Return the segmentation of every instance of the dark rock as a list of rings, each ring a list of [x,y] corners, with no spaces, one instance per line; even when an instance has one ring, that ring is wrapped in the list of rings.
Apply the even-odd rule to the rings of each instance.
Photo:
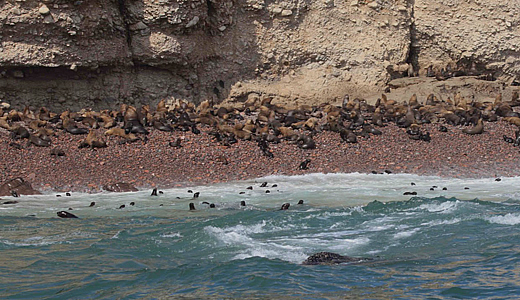
[[[133,184],[122,182],[117,182],[119,183],[114,183],[106,185],[103,186],[103,189],[110,192],[136,192],[139,190],[132,185]]]
[[[13,179],[7,181],[0,185],[0,196],[12,196],[14,192],[18,195],[29,195],[42,194],[38,191],[33,189],[31,185],[26,181],[20,177]]]
[[[312,255],[307,258],[302,264],[305,265],[329,265],[347,263],[355,263],[359,262],[373,260],[369,258],[358,258],[340,255],[335,253],[327,252],[320,252]]]

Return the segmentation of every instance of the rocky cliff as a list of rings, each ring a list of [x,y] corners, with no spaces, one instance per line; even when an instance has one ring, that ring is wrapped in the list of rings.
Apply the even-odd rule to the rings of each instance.
[[[120,103],[155,103],[164,98],[177,98],[198,102],[212,97],[216,102],[245,99],[251,93],[275,95],[279,101],[308,102],[338,101],[346,93],[364,97],[381,92],[391,80],[402,77],[435,76],[439,79],[453,76],[472,75],[485,80],[497,80],[493,92],[501,86],[515,84],[520,78],[520,5],[488,0],[443,0],[437,1],[415,0],[285,0],[88,0],[9,0],[0,2],[0,99],[18,107],[29,104],[59,109],[89,106],[95,108],[113,107]]]

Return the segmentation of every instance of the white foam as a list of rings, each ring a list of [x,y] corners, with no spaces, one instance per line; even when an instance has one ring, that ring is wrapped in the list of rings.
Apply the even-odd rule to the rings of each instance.
[[[518,214],[512,214],[510,213],[503,216],[496,216],[488,217],[484,218],[491,223],[507,225],[515,225],[520,224],[520,215]]]
[[[397,239],[405,238],[409,237],[413,235],[421,229],[418,228],[414,228],[414,229],[406,231],[399,232],[395,234],[394,233],[394,238]]]
[[[418,192],[419,196],[434,197],[440,196],[453,197],[462,200],[469,200],[477,198],[487,201],[500,201],[520,199],[520,193],[512,193],[520,183],[520,177],[503,178],[498,182],[492,178],[474,179],[458,179],[406,174],[361,174],[357,173],[323,174],[316,173],[307,175],[289,176],[271,176],[250,180],[224,183],[213,185],[176,188],[164,190],[164,194],[157,197],[150,197],[150,190],[128,193],[108,193],[92,194],[72,193],[71,197],[56,197],[55,193],[43,195],[17,197],[18,204],[0,209],[0,215],[17,216],[36,215],[40,218],[56,218],[56,211],[73,208],[79,217],[106,216],[121,216],[122,210],[117,209],[119,205],[126,204],[124,216],[139,215],[167,215],[165,210],[175,208],[177,215],[188,212],[188,202],[193,201],[188,189],[200,192],[199,202],[204,201],[221,204],[224,208],[239,208],[240,200],[245,200],[248,206],[257,209],[279,209],[282,202],[288,202],[294,205],[300,198],[306,202],[302,208],[325,207],[357,207],[376,200],[383,202],[408,200],[410,196],[403,196],[404,192],[414,190]],[[266,194],[264,188],[259,188],[259,182],[269,181],[268,187],[276,183],[278,187],[270,189],[272,193]],[[325,215],[321,217],[347,217],[356,209]],[[449,207],[423,207],[432,211],[441,212],[449,212]],[[434,191],[428,191],[432,185],[440,186]],[[88,208],[91,201],[96,201],[95,207]],[[134,208],[127,205],[133,201],[137,204]],[[249,194],[239,195],[239,191],[245,191]],[[253,191],[245,189],[249,186],[254,186]],[[447,191],[442,191],[440,187],[447,187]],[[417,186],[410,186],[410,182],[414,182]],[[452,201],[443,205],[453,205]],[[158,208],[161,203],[164,207]],[[202,208],[196,203],[197,208]]]
[[[460,218],[452,218],[454,219],[446,220],[433,220],[425,223],[421,223],[421,226],[426,226],[430,227],[442,225],[449,225],[458,223],[462,221],[462,219]]]
[[[444,214],[451,213],[456,210],[458,206],[460,203],[460,201],[447,201],[439,204],[434,203],[424,204],[418,207],[418,209],[425,210],[429,212],[436,213],[442,213]]]
[[[59,236],[53,236],[46,237],[40,236],[35,236],[30,238],[22,239],[22,240],[18,242],[6,240],[0,240],[0,242],[6,245],[13,246],[21,247],[34,246],[44,246],[56,244],[68,243],[72,243],[68,241],[63,237]]]
[[[159,235],[164,238],[180,238],[184,237],[179,233],[178,232],[174,233],[165,234]]]

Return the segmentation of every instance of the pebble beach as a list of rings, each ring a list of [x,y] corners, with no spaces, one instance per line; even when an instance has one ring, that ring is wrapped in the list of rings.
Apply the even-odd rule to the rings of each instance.
[[[209,127],[201,126],[201,133],[151,131],[146,142],[140,140],[133,143],[120,144],[117,137],[105,138],[109,147],[92,149],[88,148],[78,149],[78,145],[85,136],[68,134],[62,131],[56,131],[51,147],[29,146],[19,149],[10,145],[9,131],[0,129],[2,171],[0,175],[1,182],[20,176],[41,192],[63,192],[68,191],[94,193],[101,192],[104,184],[119,182],[130,183],[140,189],[177,187],[182,186],[212,184],[222,182],[251,179],[269,175],[297,175],[311,173],[407,173],[462,178],[503,177],[520,175],[519,162],[520,155],[519,148],[505,142],[503,136],[514,137],[515,126],[503,121],[485,123],[484,133],[476,135],[463,134],[462,129],[468,127],[446,125],[448,132],[438,131],[440,124],[423,124],[422,129],[430,131],[431,142],[409,139],[404,128],[400,128],[392,123],[380,128],[382,135],[371,135],[367,138],[360,137],[357,144],[349,144],[342,141],[338,133],[329,131],[318,132],[314,137],[316,149],[302,149],[287,141],[269,145],[273,158],[264,155],[255,141],[239,140],[235,145],[223,146],[216,142],[213,136],[207,134]],[[53,148],[63,149],[65,156],[56,156],[50,154]],[[181,137],[181,148],[170,147],[169,143]],[[308,169],[302,171],[299,167],[304,159],[309,159]],[[103,130],[97,129],[102,137]]]

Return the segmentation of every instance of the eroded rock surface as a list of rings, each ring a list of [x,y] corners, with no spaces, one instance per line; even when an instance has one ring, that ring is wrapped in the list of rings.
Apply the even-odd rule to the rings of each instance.
[[[114,183],[108,184],[103,186],[103,189],[110,192],[137,192],[138,190],[136,187],[129,183],[121,182],[116,182],[118,183]]]
[[[476,75],[488,79],[498,79],[507,85],[520,80],[520,6],[488,0],[480,1],[446,0],[433,2],[422,0],[373,1],[301,0],[274,1],[254,0],[160,0],[103,0],[81,1],[45,0],[5,1],[0,7],[0,99],[6,100],[19,109],[25,105],[44,106],[57,110],[91,107],[95,109],[114,107],[121,103],[154,105],[162,99],[183,99],[198,103],[204,99],[242,101],[252,92],[275,97],[279,102],[309,104],[340,101],[346,93],[358,98],[381,93],[389,81],[404,76],[427,76]]]
[[[18,177],[5,182],[0,185],[0,196],[25,195],[29,195],[42,194],[38,191],[33,189],[30,183],[26,181],[22,178]]]

